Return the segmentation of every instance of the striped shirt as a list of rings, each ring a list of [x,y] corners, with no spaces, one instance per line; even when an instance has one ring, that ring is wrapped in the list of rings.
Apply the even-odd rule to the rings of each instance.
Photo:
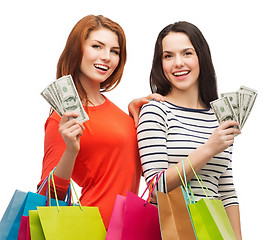
[[[137,129],[138,142],[144,177],[148,183],[155,174],[172,166],[183,160],[186,157],[194,150],[206,142],[214,130],[219,126],[215,115],[212,109],[191,109],[177,106],[168,102],[159,102],[152,100],[141,108],[139,125]],[[239,204],[233,182],[232,167],[232,145],[224,151],[213,157],[198,173],[214,198],[221,199],[225,207],[232,205]],[[203,191],[195,177],[190,180],[190,184],[196,201],[205,196]],[[166,192],[166,171],[161,178],[157,190]]]

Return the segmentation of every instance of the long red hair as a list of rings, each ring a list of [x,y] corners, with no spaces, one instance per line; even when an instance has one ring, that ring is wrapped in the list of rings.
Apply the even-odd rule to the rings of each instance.
[[[80,67],[82,59],[83,52],[82,51],[82,46],[84,42],[88,37],[91,31],[97,30],[101,28],[106,28],[112,31],[117,34],[120,48],[120,58],[118,66],[112,74],[106,81],[102,82],[100,87],[102,92],[110,91],[116,87],[119,83],[122,77],[125,63],[126,63],[126,38],[123,30],[120,25],[113,21],[101,15],[96,16],[94,15],[88,15],[80,20],[74,27],[69,35],[67,40],[66,45],[59,59],[57,66],[57,79],[65,75],[72,75],[75,85],[80,96],[81,100],[87,100],[87,94],[80,81],[79,77]]]

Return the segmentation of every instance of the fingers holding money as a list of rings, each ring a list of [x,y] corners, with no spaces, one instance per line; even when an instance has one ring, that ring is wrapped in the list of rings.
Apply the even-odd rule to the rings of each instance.
[[[241,132],[239,128],[238,129],[239,123],[237,121],[233,120],[228,120],[226,121],[221,123],[220,126],[222,129],[227,130],[229,130],[227,131],[231,133],[228,134],[232,134],[231,132],[235,133],[240,134]]]
[[[231,120],[227,120],[229,121],[222,122],[219,127],[216,128],[208,140],[205,144],[205,145],[209,147],[209,150],[212,154],[213,157],[226,149],[231,145],[234,143],[235,134],[236,135],[240,134],[242,132],[237,128],[236,128],[239,124],[238,122]]]
[[[241,134],[241,132],[239,128],[239,123],[235,121],[230,120],[228,121],[223,122],[220,126],[223,130],[224,131],[224,135],[229,139],[231,140],[232,138],[234,141],[234,137],[240,134]],[[230,146],[232,143],[229,145]]]

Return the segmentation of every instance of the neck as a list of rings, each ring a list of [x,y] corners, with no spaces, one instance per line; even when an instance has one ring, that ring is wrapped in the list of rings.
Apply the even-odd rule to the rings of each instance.
[[[166,101],[170,102],[178,106],[194,109],[205,109],[206,107],[204,103],[202,101],[199,95],[199,93],[198,91],[194,92],[182,91],[172,89],[165,97]]]
[[[83,106],[84,105],[93,106],[97,106],[103,104],[105,101],[105,99],[103,95],[101,94],[100,89],[100,83],[91,81],[88,79],[85,80],[82,76],[80,79],[80,80],[83,87],[87,94],[87,101],[86,99],[82,101]]]

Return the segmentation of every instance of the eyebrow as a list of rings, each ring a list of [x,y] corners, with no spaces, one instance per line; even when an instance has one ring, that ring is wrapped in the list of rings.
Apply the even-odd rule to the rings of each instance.
[[[93,40],[91,41],[96,41],[97,42],[103,46],[104,46],[106,45],[102,42],[98,40]],[[112,47],[112,49],[119,49],[121,48],[117,46],[113,46],[115,47]]]
[[[181,52],[185,52],[189,50],[195,51],[195,49],[191,47],[187,47],[189,48],[183,48],[185,49],[181,50]],[[163,55],[165,53],[174,53],[171,51],[163,51]]]

